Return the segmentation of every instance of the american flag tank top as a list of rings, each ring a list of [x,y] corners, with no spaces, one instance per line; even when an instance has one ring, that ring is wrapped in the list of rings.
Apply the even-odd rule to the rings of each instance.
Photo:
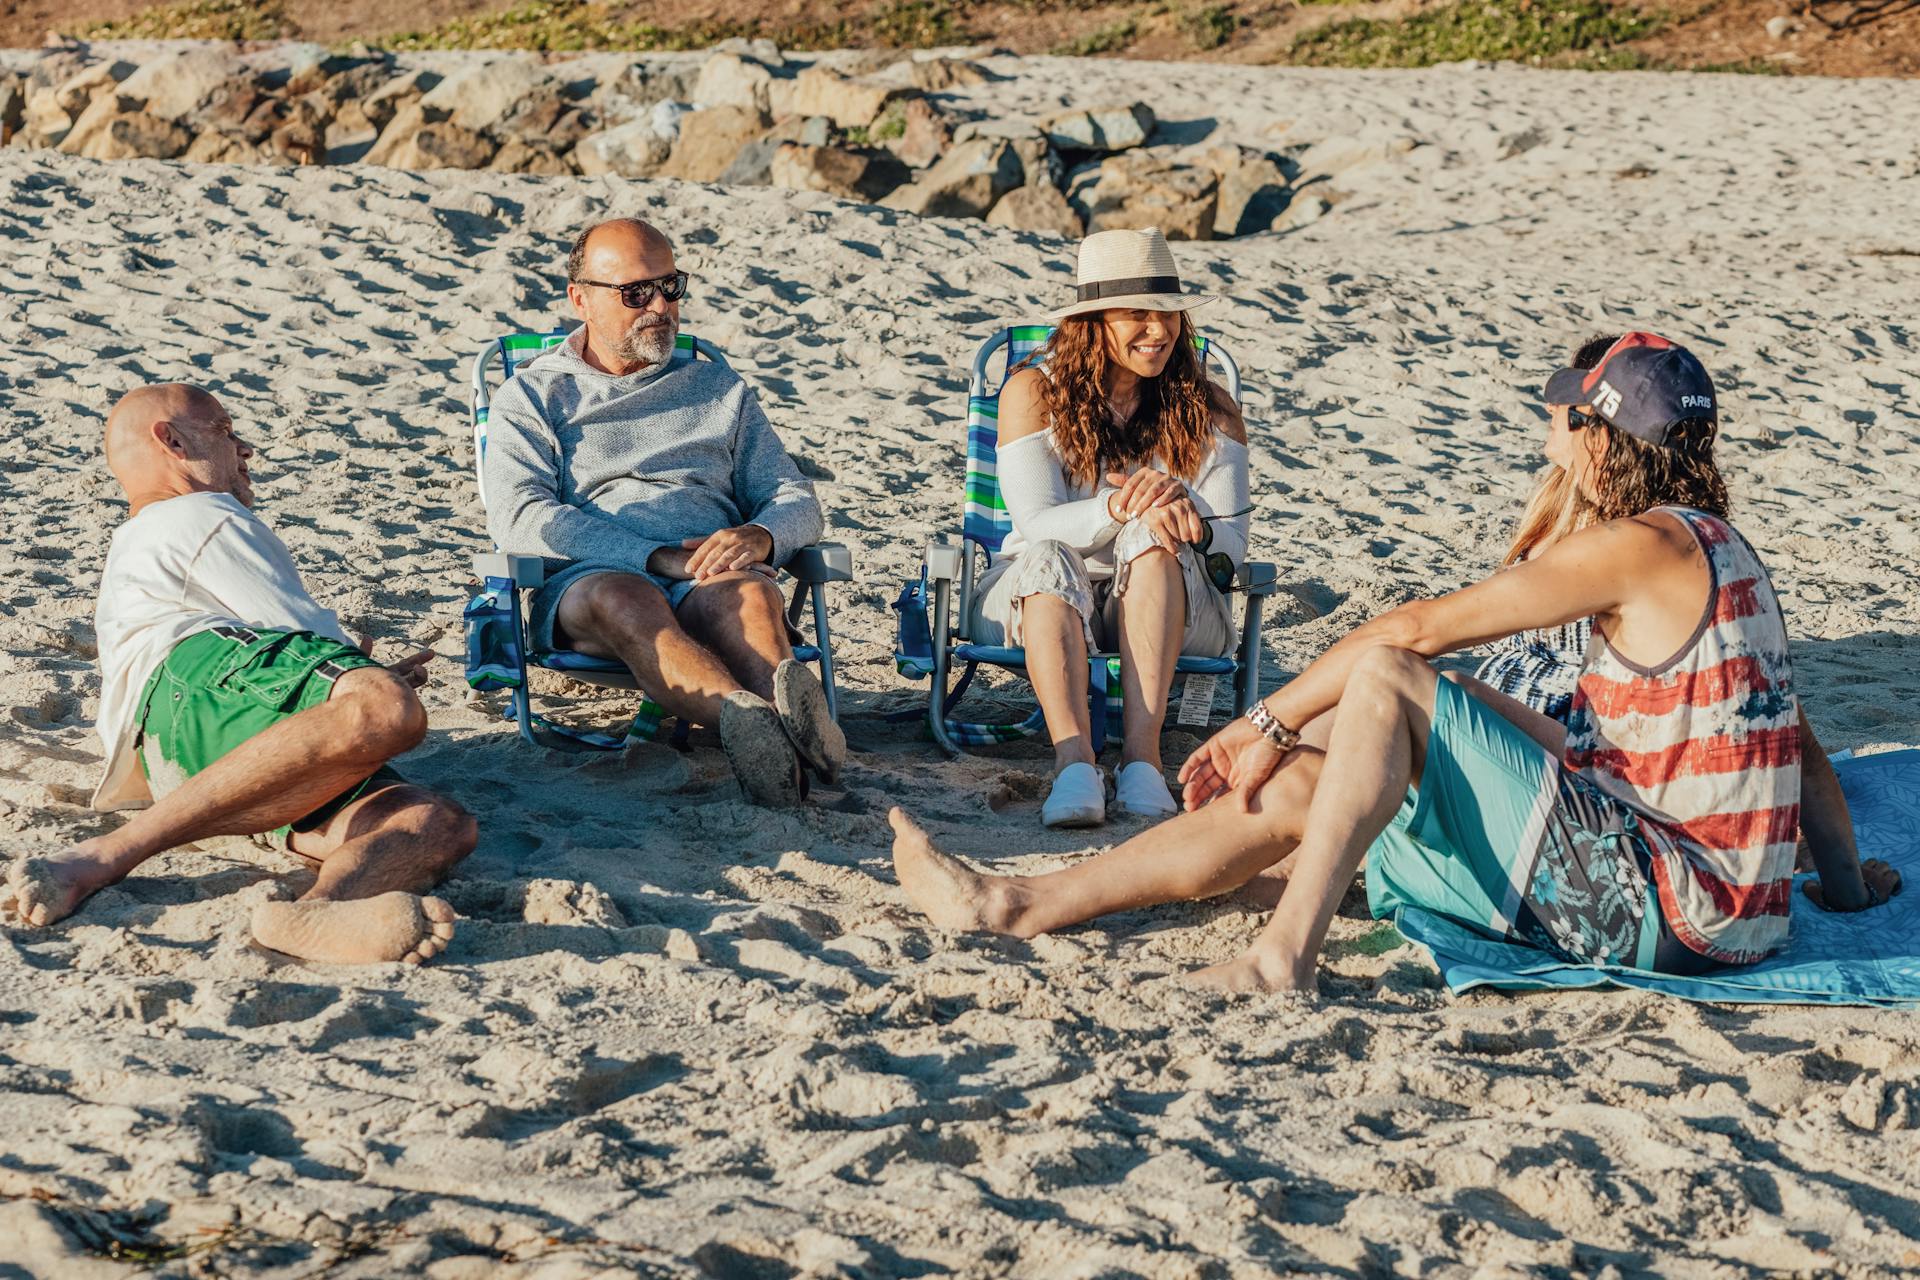
[[[1783,616],[1766,570],[1744,538],[1722,519],[1694,508],[1657,508],[1685,522],[1707,557],[1711,575],[1708,601],[1694,635],[1676,656],[1658,667],[1643,667],[1620,656],[1597,630],[1569,712],[1565,764],[1634,806],[1651,820],[1654,876],[1667,925],[1682,943],[1711,959],[1736,964],[1757,960],[1786,941],[1799,816],[1800,750],[1797,707]]]

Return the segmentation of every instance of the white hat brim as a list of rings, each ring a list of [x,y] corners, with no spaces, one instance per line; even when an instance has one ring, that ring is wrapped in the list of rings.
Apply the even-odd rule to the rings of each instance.
[[[1081,301],[1049,313],[1048,318],[1056,321],[1076,315],[1112,309],[1127,310],[1186,311],[1217,301],[1217,295],[1183,294],[1176,295],[1155,293],[1118,296]]]

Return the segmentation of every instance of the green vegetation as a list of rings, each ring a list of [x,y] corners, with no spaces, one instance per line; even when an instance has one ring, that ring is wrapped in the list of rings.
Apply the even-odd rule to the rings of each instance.
[[[1055,56],[1075,56],[1084,57],[1119,51],[1132,43],[1138,32],[1137,23],[1129,17],[1098,29],[1076,40],[1065,42],[1048,51]]]
[[[71,33],[87,39],[163,39],[270,40],[287,35],[282,0],[266,0],[262,3],[248,0],[176,0],[172,3],[155,4],[123,19],[87,23]]]
[[[1666,22],[1663,14],[1613,6],[1598,0],[1457,0],[1400,20],[1353,19],[1334,23],[1303,34],[1290,49],[1290,61],[1307,65],[1346,67],[1418,67],[1463,60],[1518,60],[1538,63],[1607,48],[1653,34]]]
[[[903,102],[896,100],[885,108],[882,114],[867,130],[869,138],[875,143],[902,138],[906,130],[906,112]]]
[[[878,43],[897,48],[928,48],[961,43],[967,38],[950,0],[885,0],[870,13],[867,25]]]
[[[605,5],[584,0],[527,0],[503,11],[450,20],[434,28],[402,33],[378,42],[393,50],[448,50],[488,48],[545,51],[575,51],[601,49],[645,51],[675,51],[699,48],[730,37],[756,34],[738,23],[723,22],[675,28],[611,19]]]
[[[1230,40],[1238,28],[1240,20],[1227,4],[1210,4],[1196,10],[1183,10],[1177,19],[1177,27],[1199,49],[1204,51],[1218,48]]]

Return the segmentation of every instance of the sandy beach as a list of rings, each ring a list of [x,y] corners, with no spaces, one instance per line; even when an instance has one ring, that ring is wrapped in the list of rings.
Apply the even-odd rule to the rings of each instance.
[[[1332,933],[1319,1003],[1199,995],[1177,977],[1241,949],[1264,916],[1233,900],[1138,911],[1031,943],[941,934],[909,910],[891,875],[887,808],[904,804],[949,849],[1007,871],[1051,869],[1134,831],[1042,832],[1045,753],[1031,745],[948,763],[900,712],[925,701],[893,668],[893,599],[930,539],[957,534],[968,359],[994,326],[1059,305],[1073,279],[1069,242],[788,191],[592,178],[121,162],[0,150],[0,676],[0,824],[7,853],[55,849],[119,821],[86,808],[100,765],[92,596],[122,505],[98,445],[107,406],[133,384],[182,378],[214,390],[258,444],[257,507],[290,545],[315,595],[394,657],[436,648],[429,740],[401,768],[479,815],[481,845],[442,892],[463,916],[451,951],[421,970],[301,967],[249,942],[249,909],[301,884],[293,861],[236,838],[171,852],[48,931],[0,931],[0,1275],[506,1276],[1449,1277],[1892,1275],[1920,1268],[1920,1027],[1911,1013],[1696,1005],[1633,993],[1449,997],[1425,956],[1350,898]],[[1830,750],[1920,744],[1920,409],[1920,83],[1542,72],[1470,66],[1377,74],[996,57],[994,100],[1020,113],[1142,97],[1195,144],[1286,149],[1330,209],[1297,231],[1175,247],[1188,279],[1223,298],[1199,318],[1239,359],[1254,450],[1255,554],[1281,566],[1264,638],[1268,690],[1372,613],[1489,571],[1539,460],[1538,386],[1581,337],[1645,326],[1687,341],[1719,380],[1735,516],[1771,567],[1793,630],[1800,692]],[[855,750],[842,784],[797,813],[746,806],[711,741],[586,758],[530,749],[460,678],[469,555],[487,548],[466,415],[467,360],[489,336],[558,321],[565,243],[587,221],[628,212],[658,222],[695,278],[684,327],[723,346],[818,485],[831,537],[853,548],[857,581],[834,598],[844,720]],[[545,678],[540,705],[579,723],[614,724],[626,699]]]

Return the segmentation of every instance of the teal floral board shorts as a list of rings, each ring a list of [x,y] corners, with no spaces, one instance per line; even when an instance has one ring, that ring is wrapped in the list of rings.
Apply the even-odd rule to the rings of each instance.
[[[1435,708],[1420,785],[1410,789],[1393,821],[1368,850],[1366,881],[1370,909],[1376,918],[1392,916],[1403,905],[1423,908],[1503,941],[1527,944],[1568,963],[1614,965],[1661,973],[1699,973],[1718,966],[1686,948],[1665,925],[1650,872],[1656,844],[1647,818],[1629,803],[1565,768],[1553,753],[1457,683],[1437,677]]]

